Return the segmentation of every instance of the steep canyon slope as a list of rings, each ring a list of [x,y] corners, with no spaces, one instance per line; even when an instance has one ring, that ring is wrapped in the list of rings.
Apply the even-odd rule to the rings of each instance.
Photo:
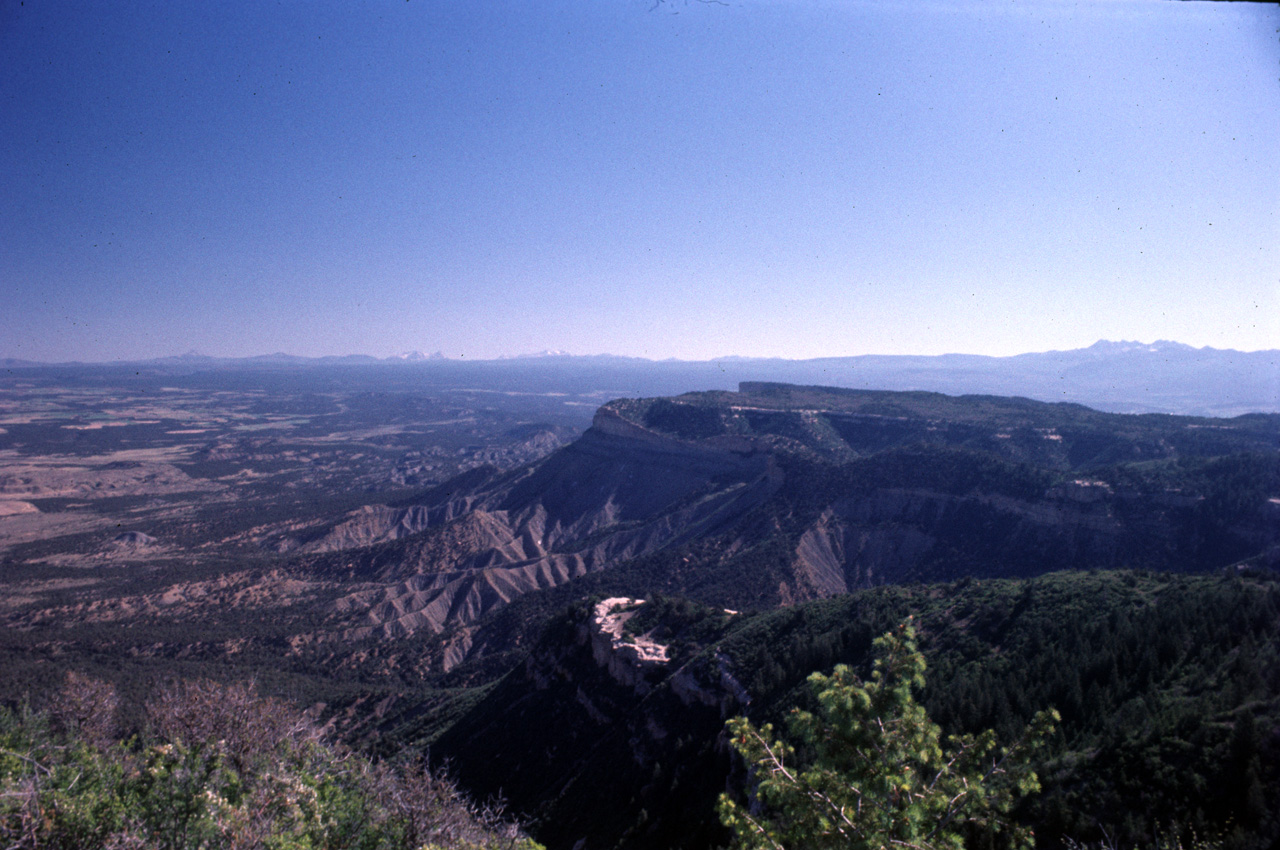
[[[1280,415],[1251,415],[1225,420],[1155,415],[1105,414],[1082,407],[1004,398],[743,384],[739,391],[690,394],[670,399],[623,399],[605,404],[583,437],[535,464],[506,473],[479,469],[397,506],[361,509],[299,547],[309,567],[357,579],[360,588],[336,602],[348,638],[404,636],[421,630],[452,635],[443,663],[450,667],[477,650],[477,623],[518,597],[608,569],[660,587],[731,607],[769,607],[881,584],[975,576],[1030,576],[1054,570],[1129,567],[1196,572],[1251,560],[1275,562],[1280,541]]]

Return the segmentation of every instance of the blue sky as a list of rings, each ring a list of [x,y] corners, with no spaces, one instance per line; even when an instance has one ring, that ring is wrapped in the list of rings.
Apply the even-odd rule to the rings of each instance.
[[[1271,4],[1117,0],[728,0],[581,0],[577,2],[61,2],[0,0],[0,355],[40,360],[143,358],[195,351],[216,355],[432,352],[475,359],[547,349],[697,360],[724,355],[807,357],[863,354],[1012,353],[1086,346],[1099,338],[1161,340],[1248,350],[1280,346],[1280,7]]]

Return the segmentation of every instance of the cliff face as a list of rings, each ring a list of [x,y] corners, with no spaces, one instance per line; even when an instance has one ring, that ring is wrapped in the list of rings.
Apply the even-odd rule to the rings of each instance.
[[[432,745],[432,754],[456,764],[459,780],[479,796],[500,794],[537,826],[539,840],[555,848],[715,846],[723,841],[717,822],[703,815],[723,787],[730,754],[718,741],[726,717],[742,708],[727,685],[728,659],[687,652],[678,656],[651,634],[628,633],[627,625],[645,604],[618,596],[554,619],[526,661]],[[704,616],[727,623],[727,615],[708,612]]]
[[[1183,570],[1209,569],[1251,557],[1273,558],[1280,540],[1271,499],[1280,497],[1280,416],[1220,421],[1102,414],[1075,406],[993,398],[957,399],[925,393],[876,393],[752,384],[744,393],[707,393],[674,399],[620,400],[603,406],[582,438],[533,465],[504,474],[476,471],[401,508],[364,508],[335,524],[327,534],[303,545],[365,583],[334,605],[347,638],[396,637],[423,631],[456,633],[442,662],[448,668],[473,652],[473,626],[522,595],[558,586],[595,572],[640,564],[667,587],[721,605],[790,603],[884,583],[980,576],[1027,576],[1060,569],[1126,566]],[[1251,480],[1238,494],[1221,481]]]
[[[593,657],[597,664],[606,669],[614,680],[640,694],[648,693],[650,689],[649,679],[668,665],[670,661],[669,647],[655,640],[651,634],[637,635],[627,633],[627,625],[644,601],[623,597],[611,597],[597,604],[583,629],[590,644]]]

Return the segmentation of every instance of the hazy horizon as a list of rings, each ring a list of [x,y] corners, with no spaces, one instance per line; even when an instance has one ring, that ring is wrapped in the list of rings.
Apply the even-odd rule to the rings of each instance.
[[[33,0],[0,6],[0,85],[7,115],[0,146],[0,357],[44,362],[149,360],[195,349],[211,357],[393,355],[416,350],[476,361],[551,349],[662,360],[966,353],[995,356],[1085,348],[1100,339],[1178,340],[1190,346],[1253,351],[1280,348],[1280,85],[1280,6],[1251,3],[1187,3],[1170,0],[927,0],[775,0],[448,5],[425,2],[98,5]]]
[[[643,360],[649,362],[707,363],[736,360],[775,360],[787,362],[799,362],[850,357],[975,357],[1006,358],[1042,354],[1066,353],[1110,346],[1146,349],[1154,352],[1168,346],[1193,351],[1251,354],[1280,350],[1275,348],[1246,350],[1208,346],[1194,346],[1174,340],[1113,340],[1099,339],[1090,345],[1072,349],[1054,349],[1018,352],[1005,355],[989,355],[971,352],[955,351],[927,355],[868,353],[856,355],[819,355],[812,357],[755,356],[734,354],[724,354],[701,358],[659,358],[603,352],[588,354],[557,350],[502,354],[488,358],[471,358],[447,355],[442,351],[427,352],[419,349],[382,356],[359,352],[308,356],[286,351],[262,352],[234,356],[213,355],[194,349],[183,352],[144,358],[122,358],[111,360],[26,361],[43,365],[81,364],[86,365],[108,365],[161,360],[204,359],[251,360],[267,360],[278,357],[304,359],[347,359],[368,358],[383,362],[482,362],[552,358],[591,358],[596,357]],[[6,357],[0,359],[20,361],[27,359]]]

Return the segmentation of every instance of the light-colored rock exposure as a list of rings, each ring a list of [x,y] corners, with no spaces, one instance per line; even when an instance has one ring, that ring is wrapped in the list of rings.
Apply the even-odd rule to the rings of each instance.
[[[645,601],[622,597],[611,597],[595,605],[590,624],[590,637],[593,656],[597,664],[605,668],[615,680],[643,694],[650,689],[645,675],[664,666],[670,661],[669,648],[653,639],[649,634],[636,635],[627,632],[627,624],[636,614]]]

